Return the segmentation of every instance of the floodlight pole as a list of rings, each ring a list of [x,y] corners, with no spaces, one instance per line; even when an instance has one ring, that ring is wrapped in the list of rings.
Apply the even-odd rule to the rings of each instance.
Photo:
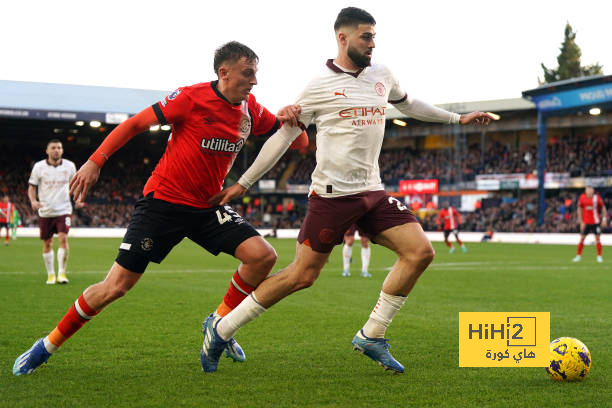
[[[542,226],[545,220],[546,202],[545,186],[544,185],[545,181],[546,161],[546,129],[547,131],[546,115],[538,109],[538,159],[537,163],[538,179],[538,226]]]

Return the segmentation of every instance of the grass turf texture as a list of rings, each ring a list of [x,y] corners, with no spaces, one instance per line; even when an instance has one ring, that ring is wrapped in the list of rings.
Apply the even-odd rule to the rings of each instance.
[[[239,364],[222,357],[217,374],[202,374],[199,359],[202,320],[219,304],[237,263],[225,254],[215,258],[187,240],[178,245],[161,266],[152,263],[145,275],[126,297],[111,305],[66,343],[62,349],[30,376],[14,377],[11,370],[15,358],[52,329],[85,287],[102,279],[114,259],[119,239],[71,239],[70,284],[46,286],[39,239],[20,239],[0,248],[0,407],[83,406],[351,407],[528,406],[610,406],[612,279],[610,263],[596,264],[594,248],[586,247],[581,264],[569,262],[575,254],[573,246],[468,244],[469,252],[449,254],[446,246],[435,244],[438,253],[432,266],[425,272],[388,331],[393,355],[407,367],[404,375],[392,375],[351,349],[350,340],[367,318],[377,299],[383,278],[396,257],[381,246],[373,245],[370,279],[360,278],[359,243],[353,248],[353,277],[341,278],[341,247],[337,247],[314,287],[289,296],[239,332],[237,338],[247,353],[247,363]],[[458,368],[458,313],[462,311],[551,311],[551,339],[566,335],[582,340],[590,349],[594,365],[583,383],[558,383],[548,378],[543,368]],[[276,271],[293,260],[295,240],[271,240],[279,255]]]

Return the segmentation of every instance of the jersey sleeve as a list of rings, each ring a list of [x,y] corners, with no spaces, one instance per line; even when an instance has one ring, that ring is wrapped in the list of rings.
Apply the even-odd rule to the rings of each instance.
[[[401,87],[399,81],[391,71],[389,71],[390,92],[388,98],[389,102],[393,104],[400,103],[407,99],[407,94]]]
[[[301,124],[302,129],[306,129],[314,118],[315,114],[315,106],[317,106],[317,102],[314,96],[315,92],[311,88],[313,87],[309,84],[302,92],[295,103],[301,107],[301,112],[299,120]]]
[[[269,136],[275,133],[280,127],[280,122],[275,115],[270,112],[262,105],[258,103],[253,95],[251,94],[248,101],[249,109],[253,123],[251,133],[256,136]]]
[[[153,109],[160,124],[171,124],[181,122],[187,115],[191,111],[193,106],[193,102],[189,95],[189,92],[187,88],[183,87],[184,88],[179,88],[167,96],[159,102],[152,105]]]
[[[36,164],[35,164],[30,175],[28,183],[35,186],[38,186],[40,178],[40,173],[39,171],[40,167]]]

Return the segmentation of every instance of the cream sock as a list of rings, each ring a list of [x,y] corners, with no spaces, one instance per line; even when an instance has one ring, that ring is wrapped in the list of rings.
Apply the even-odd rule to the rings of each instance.
[[[361,250],[362,270],[362,272],[368,272],[370,261],[371,251],[371,247],[363,248],[362,246]]]
[[[352,254],[352,246],[347,246],[349,245],[344,244],[343,249],[343,270],[345,271],[349,271],[350,269],[350,265]]]
[[[251,293],[235,308],[231,312],[221,319],[216,328],[218,334],[225,340],[229,340],[239,329],[250,321],[254,320],[267,310],[256,301],[255,293]]]
[[[52,250],[50,251],[42,254],[42,255],[44,262],[48,275],[55,275],[54,266],[54,251]]]
[[[66,269],[68,257],[69,252],[68,249],[60,248],[59,247],[57,252],[58,268],[58,274],[64,274],[66,273]]]
[[[379,299],[370,316],[363,328],[363,332],[365,336],[373,338],[383,338],[387,329],[393,318],[404,304],[407,298],[404,296],[395,296],[387,294],[382,291],[381,290]]]

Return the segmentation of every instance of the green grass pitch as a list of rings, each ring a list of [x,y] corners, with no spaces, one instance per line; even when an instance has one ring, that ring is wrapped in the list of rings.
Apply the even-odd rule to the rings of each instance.
[[[11,370],[15,358],[52,329],[71,304],[87,286],[103,279],[115,256],[119,239],[72,239],[68,285],[46,286],[39,239],[20,239],[0,249],[0,407],[106,407],[110,406],[193,407],[513,407],[610,406],[612,347],[612,250],[604,248],[608,263],[596,264],[593,247],[586,247],[581,264],[573,264],[574,246],[468,244],[469,252],[449,254],[444,245],[436,244],[437,258],[421,279],[387,332],[394,356],[407,367],[404,375],[393,375],[351,349],[351,339],[367,318],[378,297],[381,284],[396,256],[381,246],[372,247],[371,280],[359,277],[360,258],[358,244],[354,248],[353,277],[341,278],[341,247],[337,247],[314,287],[289,296],[239,332],[237,337],[248,357],[243,365],[222,357],[217,374],[203,374],[199,361],[202,321],[219,303],[238,262],[227,256],[213,257],[189,241],[182,242],[161,265],[152,265],[134,289],[91,321],[31,376],[13,377]],[[583,383],[557,383],[548,378],[543,368],[458,368],[458,312],[498,312],[519,311],[551,313],[551,339],[565,335],[581,339],[590,349],[594,363],[588,376]],[[270,240],[280,256],[275,271],[287,265],[293,258],[295,240]]]

